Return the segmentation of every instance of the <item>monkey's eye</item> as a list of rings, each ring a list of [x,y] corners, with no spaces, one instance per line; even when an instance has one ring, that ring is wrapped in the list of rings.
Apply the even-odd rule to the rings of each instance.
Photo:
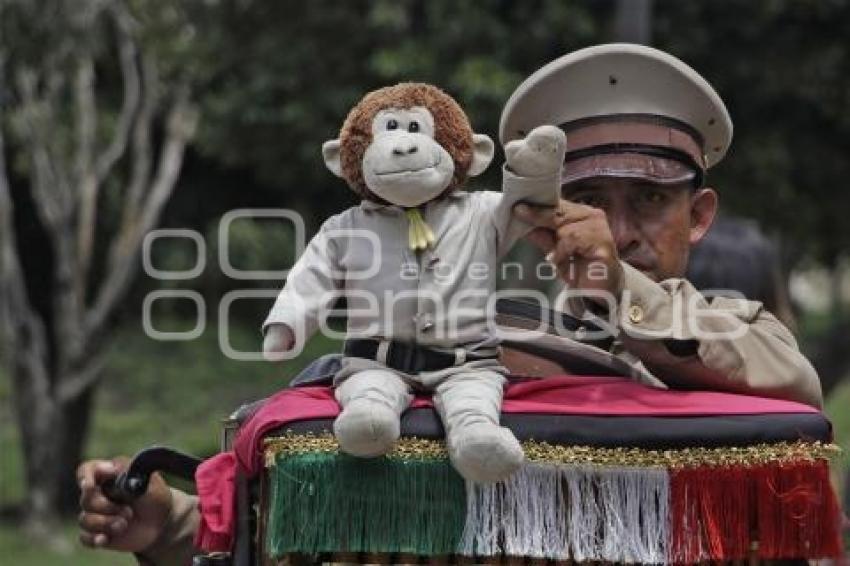
[[[399,125],[397,120],[395,119],[391,119],[387,122],[386,126],[386,130],[393,130],[397,129]]]
[[[408,127],[408,131],[412,133],[418,132],[420,129],[419,123],[418,122],[414,120],[409,123]]]

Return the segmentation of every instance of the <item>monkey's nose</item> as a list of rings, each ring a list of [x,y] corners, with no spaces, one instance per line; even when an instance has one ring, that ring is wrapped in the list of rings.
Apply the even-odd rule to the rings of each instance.
[[[406,154],[415,154],[418,150],[418,145],[412,144],[406,147],[401,146],[397,146],[392,150],[392,154],[398,156],[402,156]]]

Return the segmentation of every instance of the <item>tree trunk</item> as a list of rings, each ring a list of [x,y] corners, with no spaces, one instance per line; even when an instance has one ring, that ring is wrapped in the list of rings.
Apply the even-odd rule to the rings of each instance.
[[[60,514],[75,513],[78,509],[79,490],[74,472],[82,459],[90,421],[91,409],[95,391],[95,385],[86,388],[78,397],[61,403],[53,392],[46,395],[33,386],[37,381],[26,364],[16,363],[13,370],[16,416],[20,432],[27,492],[25,515],[28,528],[34,532],[47,534],[56,524]],[[55,382],[61,380],[61,376],[56,376]]]
[[[61,8],[73,8],[78,18],[49,15],[60,24],[35,67],[23,58],[9,57],[0,43],[0,90],[17,127],[14,131],[14,158],[26,161],[27,188],[33,205],[33,218],[45,231],[51,250],[49,275],[46,279],[26,270],[20,256],[31,252],[16,230],[15,206],[5,160],[5,121],[0,126],[0,361],[6,365],[11,379],[27,484],[26,520],[32,531],[51,537],[60,509],[76,508],[77,491],[75,470],[82,457],[94,391],[102,372],[105,348],[115,315],[140,268],[139,258],[145,235],[155,227],[175,187],[188,141],[198,121],[186,76],[163,82],[153,53],[143,51],[138,41],[139,25],[125,2],[60,3]],[[86,33],[96,33],[102,21],[110,27],[103,40],[114,43],[124,89],[120,108],[110,104],[98,91],[96,55],[88,41],[79,41]],[[120,208],[110,212],[121,220],[110,230],[99,224],[98,213],[102,190],[108,186]],[[94,242],[101,238],[110,242],[103,265],[93,266]],[[98,135],[101,115],[109,117],[113,127]],[[151,134],[160,122],[163,126],[158,140]]]
[[[25,513],[25,522],[28,530],[36,534],[46,535],[58,524],[58,515],[56,505],[59,487],[56,479],[61,476],[60,459],[60,452],[64,439],[66,429],[63,425],[61,412],[57,408],[49,393],[38,389],[39,376],[34,375],[30,365],[15,361],[12,376],[14,384],[16,417],[20,434],[27,493]]]
[[[79,490],[75,474],[76,469],[82,460],[91,421],[91,411],[95,396],[96,386],[91,386],[82,393],[79,398],[64,405],[62,409],[64,415],[63,420],[66,432],[65,439],[61,447],[60,460],[60,476],[55,479],[60,487],[57,504],[59,511],[64,514],[72,514],[78,511],[79,505]]]

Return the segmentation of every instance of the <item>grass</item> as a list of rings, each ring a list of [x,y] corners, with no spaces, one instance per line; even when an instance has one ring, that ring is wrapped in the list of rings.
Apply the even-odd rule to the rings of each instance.
[[[0,556],[4,557],[0,562],[11,565],[41,566],[135,566],[139,563],[130,555],[114,552],[92,551],[81,546],[77,541],[77,531],[74,524],[69,523],[62,531],[57,538],[57,548],[49,549],[45,548],[41,545],[35,545],[27,538],[21,535],[20,530],[12,526],[0,524]]]

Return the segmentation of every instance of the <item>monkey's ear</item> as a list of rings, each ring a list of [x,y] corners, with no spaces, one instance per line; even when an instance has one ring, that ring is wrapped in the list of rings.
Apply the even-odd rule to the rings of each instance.
[[[322,147],[322,152],[325,163],[328,169],[338,177],[342,177],[342,170],[340,154],[341,143],[339,139],[334,139],[324,143]]]
[[[472,177],[476,176],[484,172],[491,162],[494,156],[494,142],[486,135],[485,134],[473,134],[473,157],[466,175]]]

